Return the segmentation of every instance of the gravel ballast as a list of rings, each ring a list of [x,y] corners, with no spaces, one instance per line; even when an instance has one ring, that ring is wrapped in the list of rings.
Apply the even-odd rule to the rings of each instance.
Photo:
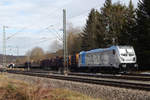
[[[12,79],[24,81],[29,83],[30,84],[34,84],[36,85],[41,83],[43,85],[47,87],[58,88],[63,88],[75,91],[80,92],[89,96],[96,98],[102,98],[104,100],[150,100],[150,92],[140,90],[136,90],[121,88],[108,86],[100,85],[95,85],[84,83],[75,82],[60,80],[47,78],[43,78],[30,76],[14,74],[9,74],[8,72],[7,76]]]

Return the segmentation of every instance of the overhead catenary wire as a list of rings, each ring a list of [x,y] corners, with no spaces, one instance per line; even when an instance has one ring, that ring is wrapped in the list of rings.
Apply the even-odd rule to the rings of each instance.
[[[30,26],[22,28],[22,29],[16,32],[7,38],[7,40],[11,39],[13,37],[26,29],[29,29],[27,28],[36,24],[34,23],[30,25]],[[52,13],[54,13],[58,10],[62,8],[60,7],[58,8],[57,8],[53,11],[44,17],[46,17],[51,15],[55,15]],[[85,11],[80,14],[76,15],[77,16],[73,16],[69,19],[75,18],[73,17],[77,17],[91,10],[92,9],[89,9]],[[48,25],[47,27],[42,29],[41,31],[42,31],[49,27]],[[94,8],[98,7],[96,6],[94,7],[92,8]]]
[[[56,32],[56,37],[57,37],[57,39],[59,39],[60,41],[63,41],[62,36],[57,31],[53,29]],[[86,10],[86,12],[84,11],[83,13],[79,14],[70,18],[74,18],[74,17],[77,17],[88,12],[88,11],[90,11],[91,9]],[[43,28],[42,30],[40,30],[41,33],[43,30],[48,30],[50,32],[49,27],[51,27],[52,25],[47,26],[46,28]],[[53,26],[55,26],[53,25]],[[97,6],[96,6],[97,7]],[[94,8],[95,8],[95,7]]]
[[[62,42],[63,42],[63,38],[59,35],[60,34],[56,32],[58,31],[54,31],[57,33],[55,34],[58,39]],[[50,32],[50,30],[48,28],[47,30]]]
[[[98,5],[96,5],[96,6],[89,9],[77,15],[73,16],[72,16],[69,18],[67,19],[71,19],[77,17],[78,17],[89,12],[89,10],[90,12],[92,8],[96,8],[100,6]]]
[[[7,40],[18,34],[28,28],[26,27],[23,28],[12,35],[7,38]],[[85,11],[80,14],[73,16],[70,18],[68,19],[71,19],[77,17],[86,13],[92,9],[89,9]],[[41,32],[50,27],[52,25],[48,25],[48,26],[38,31],[39,32]],[[57,8],[53,13],[59,9],[61,8]],[[54,14],[51,13],[46,16],[52,15]],[[96,6],[94,7],[92,8],[94,8],[98,7]],[[33,26],[33,24],[29,25],[32,26]],[[55,25],[59,24],[57,23],[58,24],[53,24]]]
[[[85,11],[80,14],[73,16],[68,19],[70,19],[80,16],[90,11],[92,9],[89,9]],[[37,32],[41,32],[51,27],[52,26],[54,26],[60,23],[55,23],[57,24],[49,25],[48,26],[44,28]],[[55,30],[54,30],[59,37],[61,37],[57,31]],[[96,8],[100,6],[98,5],[94,7],[92,8]],[[49,30],[49,32],[50,32],[50,31]],[[60,39],[59,38],[59,40],[60,40]]]
[[[12,38],[13,37],[26,29],[27,29],[29,28],[25,27],[24,28],[18,31],[7,38],[8,39]],[[52,26],[53,25],[49,25],[45,27],[38,31],[38,33],[40,33],[46,30],[48,30],[50,33],[49,29],[46,28],[48,28]],[[77,15],[71,17],[70,19],[74,18],[86,13],[86,12],[90,11],[92,9],[88,9],[88,11],[87,9],[85,13],[85,10],[84,12]],[[61,41],[63,40],[61,35],[55,30],[54,30],[56,33],[57,38]],[[43,43],[49,40],[42,40],[44,41],[39,41],[39,43]],[[56,24],[52,24],[55,25],[60,24],[58,23]],[[50,14],[49,13],[49,15],[50,15]],[[36,43],[35,42],[35,44],[36,44]]]
[[[12,38],[13,37],[26,29],[27,29],[31,26],[35,25],[35,23],[32,23],[30,26],[26,27],[24,27],[10,36],[6,38],[8,40]],[[54,15],[53,12],[54,13],[61,8],[58,8],[55,10],[51,12],[53,13],[50,13],[46,16],[44,17],[46,17],[50,15]],[[48,25],[47,27],[42,29],[41,31],[42,31],[49,27]],[[37,21],[36,22],[37,24]]]

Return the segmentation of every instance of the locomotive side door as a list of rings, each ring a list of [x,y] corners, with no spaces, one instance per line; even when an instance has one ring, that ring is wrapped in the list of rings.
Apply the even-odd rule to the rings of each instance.
[[[116,65],[116,51],[114,49],[110,51],[110,61],[109,59],[110,62],[109,63],[111,67],[115,67]]]

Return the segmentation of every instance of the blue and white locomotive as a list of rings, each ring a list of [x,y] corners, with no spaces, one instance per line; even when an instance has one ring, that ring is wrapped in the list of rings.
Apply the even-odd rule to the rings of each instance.
[[[120,69],[118,70],[123,69],[134,69],[138,67],[136,63],[136,55],[134,50],[132,46],[111,46],[110,48],[98,49],[96,49],[88,51],[83,51],[79,53],[78,66],[78,67],[83,68],[103,68],[101,67],[106,68],[111,68]]]

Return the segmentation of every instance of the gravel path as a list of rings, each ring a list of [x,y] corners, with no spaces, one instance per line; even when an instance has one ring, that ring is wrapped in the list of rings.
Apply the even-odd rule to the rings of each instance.
[[[93,85],[84,83],[74,82],[60,80],[45,78],[41,78],[37,77],[29,76],[14,74],[7,74],[8,78],[20,80],[27,82],[30,84],[36,84],[34,85],[40,84],[44,85],[46,87],[59,88],[63,88],[75,91],[77,91],[90,96],[96,98],[102,98],[104,100],[150,100],[150,92],[137,90],[127,89],[115,87],[99,85]]]

